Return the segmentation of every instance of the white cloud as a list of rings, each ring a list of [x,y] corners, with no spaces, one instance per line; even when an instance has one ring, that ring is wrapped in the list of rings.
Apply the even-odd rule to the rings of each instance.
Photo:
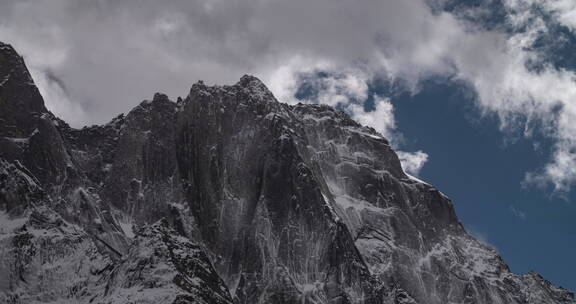
[[[467,226],[466,228],[467,232],[477,240],[484,244],[493,248],[497,251],[498,249],[495,245],[490,242],[488,234],[477,229],[475,227]]]
[[[76,124],[103,122],[117,114],[128,110],[144,98],[150,98],[155,91],[164,91],[173,98],[186,94],[189,85],[199,79],[212,83],[232,83],[245,73],[255,74],[264,80],[281,101],[295,102],[294,93],[298,88],[299,74],[325,70],[338,77],[324,78],[317,98],[320,102],[347,107],[356,118],[375,127],[386,136],[394,138],[393,108],[386,100],[378,100],[375,111],[364,113],[362,105],[369,95],[368,84],[372,79],[381,78],[403,83],[412,91],[417,91],[422,80],[432,76],[445,75],[467,82],[477,91],[479,110],[500,115],[503,131],[517,127],[517,115],[527,116],[530,121],[542,120],[545,133],[557,140],[548,166],[527,174],[526,182],[553,185],[557,192],[567,192],[576,181],[576,125],[576,90],[574,73],[545,65],[538,71],[529,70],[527,63],[541,59],[529,48],[536,37],[549,31],[542,19],[531,10],[531,6],[540,5],[561,23],[574,29],[575,4],[568,0],[504,0],[510,25],[523,30],[514,34],[478,28],[447,12],[433,13],[423,0],[368,0],[364,1],[300,0],[162,1],[84,1],[58,0],[46,2],[22,0],[0,2],[0,39],[13,44],[24,55],[52,110]],[[57,75],[66,85],[67,90],[48,76]]]
[[[510,212],[515,216],[523,220],[526,220],[527,218],[527,217],[526,213],[521,210],[517,208],[512,205],[510,207]]]
[[[424,165],[428,160],[428,154],[421,151],[413,152],[408,152],[398,151],[397,154],[399,158],[403,168],[405,172],[416,177],[419,176],[420,171]]]
[[[353,1],[308,0],[280,1],[192,1],[174,0],[161,3],[152,0],[136,1],[84,1],[58,0],[47,2],[20,0],[16,1],[3,1],[0,5],[0,25],[17,35],[0,34],[0,39],[11,43],[30,61],[43,61],[45,52],[57,49],[67,49],[64,62],[53,70],[67,85],[70,99],[81,105],[90,114],[85,123],[104,122],[120,112],[128,110],[142,99],[148,98],[157,90],[164,91],[173,97],[185,94],[190,84],[201,78],[210,83],[228,83],[236,81],[243,74],[252,73],[262,78],[282,100],[291,101],[290,82],[276,82],[280,80],[293,78],[293,74],[327,65],[345,76],[337,81],[358,94],[364,90],[365,76],[382,73],[382,53],[393,54],[394,60],[386,60],[388,74],[420,75],[423,70],[414,66],[422,65],[429,69],[443,69],[444,65],[437,61],[444,51],[435,40],[443,39],[453,21],[449,14],[439,18],[444,21],[435,26],[436,18],[422,1],[369,0],[360,5]],[[324,94],[322,102],[335,103],[327,97],[345,98],[337,93],[339,83],[328,88],[336,91]],[[45,28],[59,32],[58,36],[41,34]],[[75,114],[62,113],[65,119],[74,118]],[[417,59],[412,65],[410,56],[403,56],[407,52]],[[46,100],[50,104],[57,101]]]
[[[14,44],[26,50],[25,59],[30,73],[46,103],[47,108],[58,116],[67,118],[68,122],[75,124],[83,123],[86,119],[85,113],[80,103],[72,102],[61,82],[53,72],[59,70],[66,62],[69,52],[65,46],[63,34],[57,27],[50,27],[40,28],[36,31],[32,32],[27,32],[24,34],[33,37],[34,42],[26,39],[22,39],[22,32],[15,30],[0,23],[0,37],[4,40]]]
[[[80,104],[71,101],[64,87],[56,80],[53,77],[49,72],[41,70],[36,66],[32,65],[29,69],[33,79],[45,101],[46,107],[54,114],[59,117],[67,117],[67,123],[74,125],[83,124],[86,120],[86,113]]]
[[[351,112],[355,120],[362,124],[373,128],[389,140],[393,142],[395,141],[395,136],[396,127],[393,106],[389,100],[378,96],[373,96],[374,100],[374,110],[368,112],[364,110],[364,105],[358,104],[354,104],[350,105]]]
[[[524,182],[541,185],[552,185],[555,192],[560,194],[569,191],[576,181],[576,152],[576,126],[572,123],[576,117],[576,74],[572,71],[558,69],[546,63],[537,71],[528,68],[530,62],[539,62],[539,54],[530,50],[534,41],[543,34],[551,34],[541,16],[533,12],[532,5],[540,1],[509,0],[507,4],[511,13],[509,17],[512,26],[522,30],[515,34],[494,40],[496,48],[482,52],[490,55],[478,66],[470,66],[470,61],[455,55],[455,61],[458,68],[458,76],[472,84],[479,95],[478,104],[484,111],[496,113],[500,116],[503,130],[509,130],[517,127],[515,117],[519,114],[527,118],[528,122],[524,126],[526,135],[531,137],[530,122],[534,120],[543,121],[542,133],[557,139],[549,164],[545,168],[527,174]]]
[[[576,2],[569,0],[553,0],[551,1],[542,1],[549,9],[550,11],[555,13],[558,17],[559,22],[566,26],[570,27],[574,30],[576,30]]]
[[[542,9],[548,13],[552,14],[556,21],[563,25],[568,27],[572,29],[572,30],[576,30],[576,3],[572,0],[506,0],[508,6],[514,9],[522,8],[526,10],[525,13],[530,14],[527,10],[532,6],[537,6]]]

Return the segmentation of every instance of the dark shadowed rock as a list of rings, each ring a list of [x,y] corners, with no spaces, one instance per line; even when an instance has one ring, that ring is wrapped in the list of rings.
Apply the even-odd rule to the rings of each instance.
[[[9,45],[0,42],[0,110],[0,136],[11,138],[27,138],[34,131],[36,123],[40,116],[48,111],[45,107],[43,100],[28,71],[21,56]]]

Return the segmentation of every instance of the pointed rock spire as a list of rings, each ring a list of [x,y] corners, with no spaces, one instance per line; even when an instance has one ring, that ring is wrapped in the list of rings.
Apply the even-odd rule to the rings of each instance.
[[[38,89],[34,84],[22,57],[16,52],[12,46],[0,42],[0,136],[11,137],[27,137],[35,128],[35,123],[31,123],[37,120],[42,113],[48,112]]]
[[[242,88],[245,91],[252,97],[256,100],[260,102],[278,102],[274,96],[262,81],[258,78],[254,76],[250,75],[244,75],[235,86]]]

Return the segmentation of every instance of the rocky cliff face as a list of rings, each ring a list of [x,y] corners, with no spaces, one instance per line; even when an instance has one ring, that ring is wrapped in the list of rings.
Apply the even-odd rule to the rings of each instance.
[[[0,44],[0,267],[0,303],[440,303],[576,303],[572,293],[552,285],[536,274],[513,275],[495,251],[468,235],[458,221],[449,199],[435,188],[404,173],[398,159],[385,138],[371,129],[357,124],[344,113],[323,105],[288,105],[278,102],[258,79],[246,75],[233,86],[206,86],[200,82],[193,85],[187,97],[174,102],[161,93],[105,125],[74,129],[47,111],[21,57],[8,45]]]

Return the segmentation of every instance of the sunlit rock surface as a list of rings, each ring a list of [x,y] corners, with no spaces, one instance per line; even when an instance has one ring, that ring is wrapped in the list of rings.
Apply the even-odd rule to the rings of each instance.
[[[9,45],[0,45],[0,303],[435,303],[575,303],[572,293],[552,285],[537,274],[514,275],[494,250],[469,236],[459,222],[449,199],[434,187],[404,173],[397,157],[386,139],[370,128],[361,126],[344,113],[323,105],[287,105],[279,102],[256,77],[244,76],[233,86],[205,86],[201,81],[193,85],[187,97],[174,102],[161,93],[104,125],[74,129],[48,112],[20,57]]]

